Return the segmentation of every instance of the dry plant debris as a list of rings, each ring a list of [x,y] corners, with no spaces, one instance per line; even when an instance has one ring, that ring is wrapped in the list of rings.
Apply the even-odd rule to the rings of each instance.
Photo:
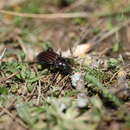
[[[97,0],[93,1],[87,0],[50,0],[46,1],[40,0],[21,0],[6,0],[7,4],[2,0],[0,3],[0,19],[1,17],[0,26],[0,129],[5,130],[12,130],[16,129],[25,130],[42,130],[46,129],[63,130],[67,129],[68,130],[105,130],[126,130],[130,129],[130,61],[130,38],[129,33],[130,27],[129,13],[130,11],[129,6],[130,2],[126,0],[122,4],[122,0],[116,1],[107,1]],[[36,64],[35,58],[37,54],[42,51],[45,52],[49,48],[53,48],[54,52],[52,57],[50,54],[46,55],[50,58],[43,57],[44,62],[49,59],[54,60],[53,65],[56,64],[57,57],[68,59],[71,66],[72,72],[65,74],[60,71],[53,71],[41,64]],[[48,65],[53,64],[50,61]],[[62,62],[58,61],[58,65]]]

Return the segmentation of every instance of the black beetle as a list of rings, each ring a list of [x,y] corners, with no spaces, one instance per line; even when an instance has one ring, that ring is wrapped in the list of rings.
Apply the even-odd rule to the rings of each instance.
[[[41,64],[43,67],[48,68],[51,70],[56,71],[54,72],[59,72],[63,74],[67,74],[71,73],[72,69],[71,70],[71,66],[68,58],[65,58],[60,55],[56,53],[50,48],[46,51],[43,51],[38,54],[36,58],[37,63]]]

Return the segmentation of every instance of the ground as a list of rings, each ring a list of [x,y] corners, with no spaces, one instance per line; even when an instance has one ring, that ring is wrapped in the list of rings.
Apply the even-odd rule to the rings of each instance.
[[[130,3],[128,0],[108,1],[97,0],[93,1],[87,0],[53,0],[55,1],[35,0],[10,0],[5,2],[2,0],[0,3],[0,65],[0,130],[11,130],[15,129],[22,130],[42,130],[46,129],[63,130],[124,130],[130,130],[130,75],[130,29],[129,10]],[[44,64],[37,63],[37,55],[42,51],[46,52],[48,48],[53,48],[53,50],[59,58],[53,56],[48,54]],[[63,58],[65,61],[65,65],[70,66],[72,70],[66,74],[64,73],[65,69],[63,68]],[[62,62],[61,70],[55,68]],[[47,64],[47,61],[52,57],[53,62]],[[74,17],[74,13],[78,13],[78,16]],[[52,14],[54,14],[52,19]]]

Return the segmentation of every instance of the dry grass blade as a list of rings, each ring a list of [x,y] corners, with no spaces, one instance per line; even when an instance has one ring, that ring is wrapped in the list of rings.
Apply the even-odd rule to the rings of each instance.
[[[58,18],[63,19],[61,18],[65,19],[74,18],[80,18],[78,17],[83,18],[87,18],[91,16],[85,12],[81,12],[71,13],[62,13],[48,14],[35,14],[21,13],[11,11],[1,10],[0,11],[1,15],[2,14],[16,16],[28,18],[32,18],[43,19],[57,19]]]
[[[1,61],[6,51],[6,48],[5,48],[0,56],[0,61]]]

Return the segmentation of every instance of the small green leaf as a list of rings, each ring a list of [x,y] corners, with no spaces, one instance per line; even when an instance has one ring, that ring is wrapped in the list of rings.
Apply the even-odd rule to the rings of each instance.
[[[0,94],[6,95],[7,93],[8,95],[8,89],[4,87],[0,87]]]
[[[85,79],[87,82],[91,83],[98,88],[101,92],[103,96],[107,98],[115,104],[115,105],[120,106],[122,104],[121,100],[118,99],[120,98],[118,98],[109,92],[108,90],[99,80],[92,76],[88,74],[86,74]]]
[[[29,108],[27,104],[22,102],[18,102],[16,106],[16,109],[18,114],[21,119],[31,126],[33,126],[34,121],[29,110]]]

